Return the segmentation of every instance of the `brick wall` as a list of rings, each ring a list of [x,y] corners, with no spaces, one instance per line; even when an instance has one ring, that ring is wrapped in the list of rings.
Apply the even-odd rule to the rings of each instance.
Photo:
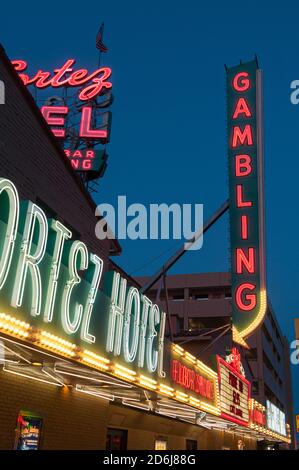
[[[121,406],[117,406],[99,398],[84,394],[65,387],[59,387],[34,381],[26,378],[0,371],[0,450],[6,450],[13,449],[17,416],[21,410],[35,413],[43,419],[43,425],[41,437],[41,449],[56,450],[100,450],[106,448],[106,431],[108,427],[128,430],[127,450],[153,450],[157,439],[165,439],[169,450],[186,450],[186,439],[197,440],[198,450],[213,449],[218,450],[224,447],[236,450],[240,435],[215,430],[209,431],[200,427],[155,415],[149,414]],[[256,449],[256,440],[242,436],[246,449]]]
[[[105,424],[108,405],[107,401],[77,392],[64,387],[59,387],[35,381],[0,371],[0,449],[5,450],[13,449],[15,437],[16,422],[19,411],[23,410],[38,414],[43,418],[43,424],[41,444],[41,449],[55,449],[64,450],[69,449],[86,450],[101,449],[105,448],[106,431]]]

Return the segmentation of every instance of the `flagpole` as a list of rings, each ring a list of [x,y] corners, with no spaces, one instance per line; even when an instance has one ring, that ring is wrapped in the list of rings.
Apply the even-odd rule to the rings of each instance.
[[[100,68],[101,62],[101,51],[99,48],[98,62],[98,68]]]

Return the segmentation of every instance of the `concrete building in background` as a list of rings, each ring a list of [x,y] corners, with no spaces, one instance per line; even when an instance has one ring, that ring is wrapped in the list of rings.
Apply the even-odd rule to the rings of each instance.
[[[182,346],[211,366],[215,365],[215,355],[223,356],[233,346],[231,330],[231,293],[230,274],[225,272],[208,273],[175,275],[167,275],[167,286],[170,317],[171,322],[168,328],[168,334],[172,334],[174,341]],[[291,424],[291,436],[295,432],[289,352],[289,346],[287,338],[283,335],[271,304],[268,298],[268,309],[263,325],[247,340],[251,350],[242,349],[242,358],[246,376],[252,385],[252,398],[266,405],[267,399],[286,414],[287,422]],[[156,299],[159,286],[157,282],[147,294],[151,299]],[[165,292],[161,288],[160,295],[160,300],[166,312],[166,303]],[[138,277],[137,280],[142,286],[148,281],[149,277]],[[299,339],[299,319],[297,325],[297,336]]]

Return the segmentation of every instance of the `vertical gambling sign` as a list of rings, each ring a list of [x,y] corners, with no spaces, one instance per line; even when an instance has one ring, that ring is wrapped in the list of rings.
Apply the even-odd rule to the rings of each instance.
[[[230,68],[226,68],[227,104],[228,147],[229,188],[230,210],[231,275],[232,279],[232,308],[233,338],[235,342],[245,345],[245,340],[263,321],[267,305],[265,279],[264,217],[264,190],[263,157],[262,102],[262,77],[256,61],[252,61]]]

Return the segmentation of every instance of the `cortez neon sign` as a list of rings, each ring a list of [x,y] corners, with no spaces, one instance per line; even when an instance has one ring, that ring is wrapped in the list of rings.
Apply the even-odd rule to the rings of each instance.
[[[102,93],[106,89],[111,89],[113,84],[109,81],[112,71],[110,67],[101,67],[90,73],[85,69],[74,70],[75,59],[69,59],[59,68],[55,68],[53,73],[47,71],[39,70],[31,77],[27,74],[23,73],[27,70],[27,62],[23,60],[13,60],[12,63],[15,69],[18,73],[25,86],[33,85],[39,89],[44,89],[50,87],[57,88],[65,86],[72,87],[83,87],[78,96],[80,100],[85,101],[91,100]]]
[[[230,229],[231,251],[232,297],[233,336],[234,341],[244,345],[244,340],[262,323],[266,310],[265,263],[264,236],[263,162],[262,131],[261,72],[254,61],[227,69],[227,104],[229,176],[230,202]]]
[[[111,89],[112,85],[110,79],[112,71],[110,67],[102,67],[90,73],[85,69],[74,69],[75,59],[69,59],[59,68],[55,68],[53,73],[47,71],[39,70],[31,76],[24,72],[27,70],[27,62],[23,60],[13,60],[12,63],[22,81],[25,86],[34,86],[38,89],[46,89],[50,87],[56,89],[63,87],[81,88],[77,97],[86,105],[81,107],[81,119],[78,131],[78,137],[92,141],[96,140],[104,144],[109,141],[109,137],[111,122],[111,113],[107,111],[101,115],[101,121],[96,130],[92,126],[92,117],[93,109],[88,103],[93,99]],[[57,138],[65,138],[65,121],[69,112],[69,106],[48,106],[46,105],[41,107],[41,112],[44,118]]]
[[[95,254],[90,252],[82,240],[73,240],[72,231],[58,220],[48,219],[41,207],[31,201],[20,201],[17,189],[11,181],[0,177],[0,296],[1,302],[0,321],[3,315],[8,323],[12,317],[14,327],[7,332],[21,331],[27,325],[32,329],[33,342],[38,331],[44,330],[43,344],[51,343],[53,335],[60,340],[59,350],[76,347],[88,347],[91,354],[117,358],[124,365],[129,364],[135,368],[164,377],[163,364],[165,320],[165,313],[134,287],[127,287],[127,281],[117,273],[108,273],[105,277],[105,293],[99,289],[103,273],[103,260]]]

